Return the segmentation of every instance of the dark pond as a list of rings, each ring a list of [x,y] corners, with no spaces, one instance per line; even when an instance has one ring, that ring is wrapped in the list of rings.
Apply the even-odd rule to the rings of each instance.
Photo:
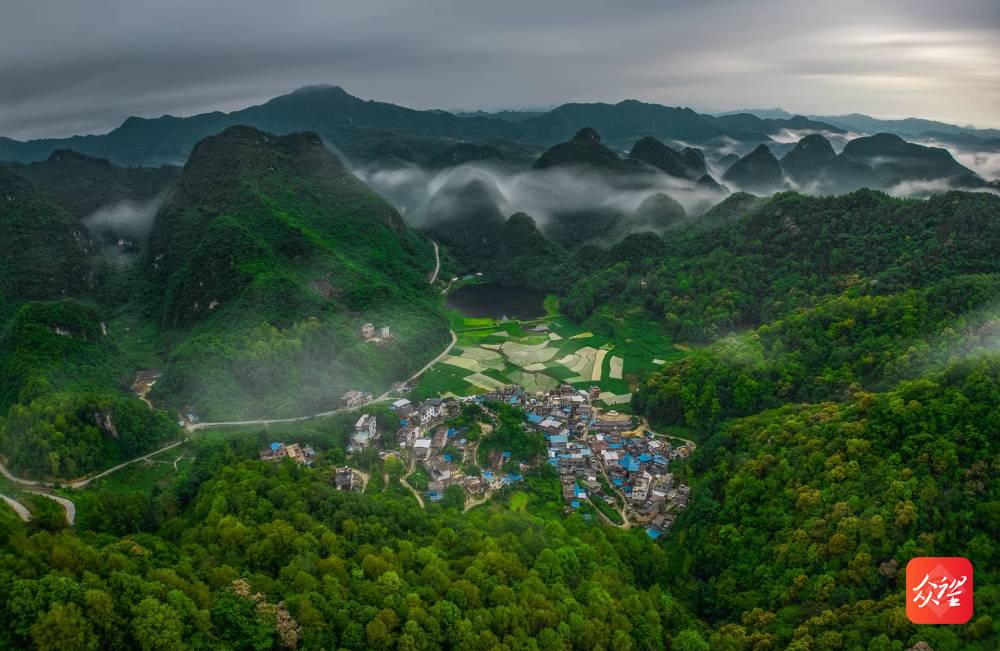
[[[450,293],[447,298],[447,305],[468,317],[490,317],[498,320],[505,317],[513,319],[530,319],[544,316],[545,312],[543,304],[545,293],[532,289],[511,287],[496,283],[483,283],[462,287]]]

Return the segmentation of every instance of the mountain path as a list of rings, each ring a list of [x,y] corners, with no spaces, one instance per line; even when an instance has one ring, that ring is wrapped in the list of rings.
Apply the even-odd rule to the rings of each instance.
[[[0,496],[17,514],[23,521],[28,522],[31,518],[30,511],[23,505],[21,503],[10,497],[5,495],[0,495]]]

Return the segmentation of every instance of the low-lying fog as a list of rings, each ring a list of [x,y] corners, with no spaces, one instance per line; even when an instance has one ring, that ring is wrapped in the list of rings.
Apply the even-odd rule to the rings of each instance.
[[[511,171],[475,162],[438,171],[425,169],[414,165],[368,170],[360,169],[354,170],[362,179],[397,207],[410,224],[419,227],[429,225],[455,208],[449,202],[457,200],[449,190],[457,191],[475,181],[485,184],[495,198],[499,212],[505,216],[522,211],[543,225],[558,212],[571,212],[581,210],[608,209],[628,215],[632,215],[644,200],[657,193],[666,193],[680,203],[688,214],[700,214],[725,197],[726,193],[702,188],[691,182],[660,174],[643,175],[641,179],[578,169],[554,168],[542,170]]]

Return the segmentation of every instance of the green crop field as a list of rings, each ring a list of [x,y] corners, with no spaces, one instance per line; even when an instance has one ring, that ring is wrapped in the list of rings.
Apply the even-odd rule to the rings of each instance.
[[[526,323],[512,321],[498,322],[482,318],[465,318],[453,312],[448,315],[459,340],[450,355],[422,376],[412,394],[417,400],[439,395],[465,396],[484,392],[497,384],[520,384],[530,391],[546,391],[565,383],[584,389],[597,385],[602,393],[602,403],[621,409],[627,407],[632,392],[645,374],[655,370],[663,363],[685,355],[665,332],[662,325],[640,308],[617,313],[610,308],[600,310],[579,324],[557,313],[555,300],[546,300],[547,317]]]

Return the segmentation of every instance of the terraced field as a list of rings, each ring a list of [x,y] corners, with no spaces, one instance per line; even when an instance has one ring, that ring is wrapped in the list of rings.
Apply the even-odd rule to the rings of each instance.
[[[600,400],[609,405],[626,405],[636,384],[643,375],[684,354],[641,309],[623,314],[599,313],[579,325],[556,313],[530,324],[511,321],[495,322],[483,318],[467,319],[453,314],[452,324],[460,339],[451,354],[424,375],[413,393],[418,399],[434,395],[459,396],[476,394],[510,383],[520,384],[530,391],[547,391],[564,382],[583,389],[596,386],[602,390]]]

